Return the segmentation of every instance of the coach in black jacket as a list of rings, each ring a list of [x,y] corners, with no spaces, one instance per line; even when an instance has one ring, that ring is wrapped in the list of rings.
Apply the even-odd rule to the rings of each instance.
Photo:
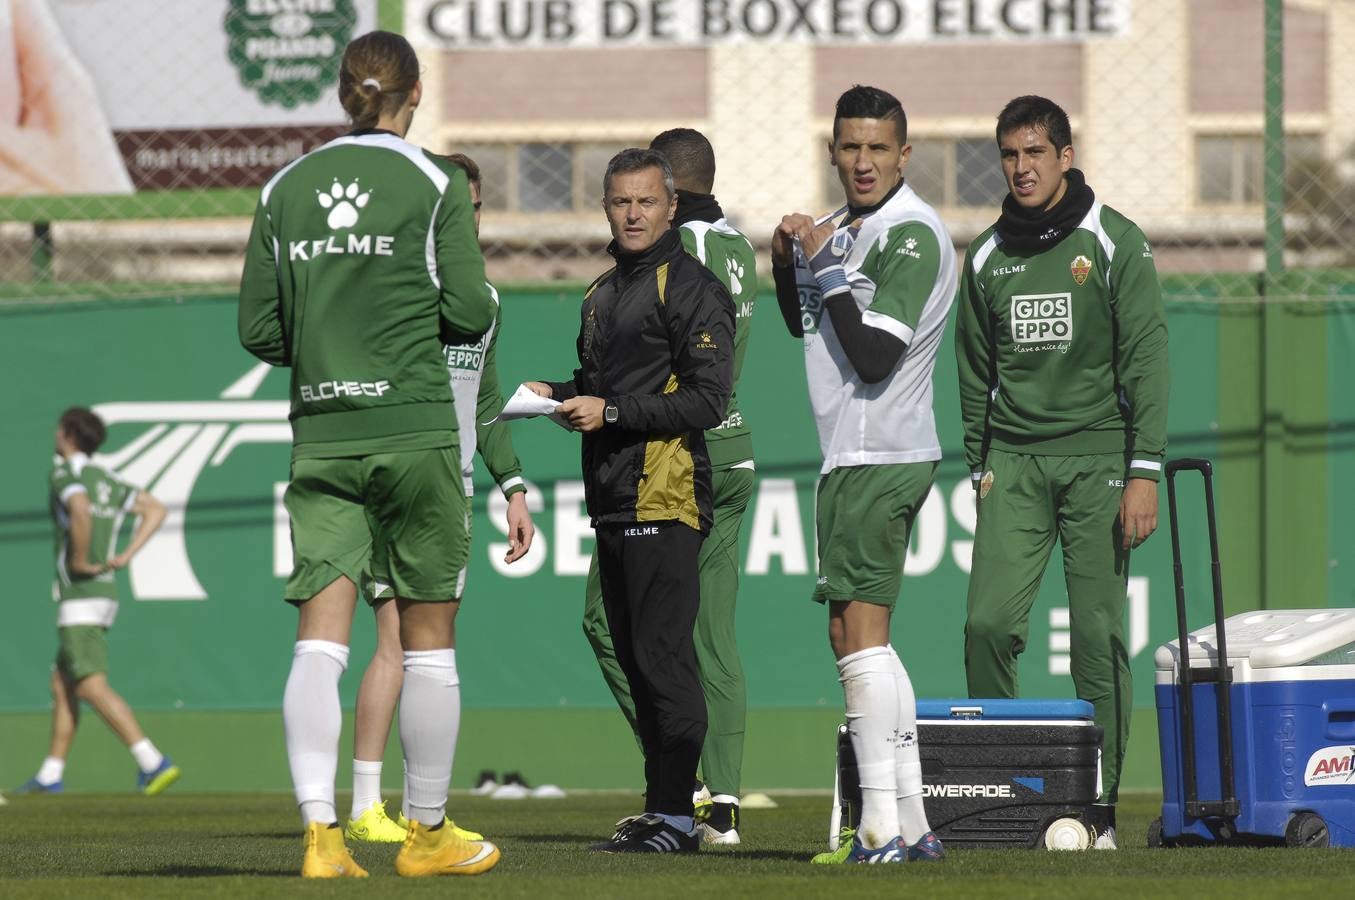
[[[677,205],[671,172],[662,154],[631,148],[611,159],[604,180],[604,203],[614,239],[609,249],[617,264],[590,287],[582,305],[577,351],[580,365],[569,382],[529,382],[536,393],[563,401],[559,410],[583,436],[582,462],[588,508],[596,533],[604,606],[620,664],[630,684],[645,758],[646,814],[626,820],[613,837],[593,848],[614,852],[691,852],[699,846],[693,822],[692,788],[706,729],[706,709],[691,636],[699,601],[698,553],[712,520],[711,472],[703,431],[720,424],[733,386],[734,308],[725,286],[697,260],[686,253],[671,222]]]

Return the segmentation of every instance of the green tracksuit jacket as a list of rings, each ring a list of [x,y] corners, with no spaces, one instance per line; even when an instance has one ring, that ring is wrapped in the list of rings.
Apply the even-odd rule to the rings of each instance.
[[[1116,211],[1096,201],[1080,226],[1053,248],[1038,254],[1007,253],[992,227],[971,243],[961,279],[956,334],[965,459],[976,478],[989,446],[1019,454],[1065,456],[1122,452],[1127,459],[1125,476],[1158,480],[1165,451],[1168,392],[1167,331],[1152,251],[1139,227]]]
[[[442,346],[474,340],[491,326],[495,313],[474,228],[465,172],[384,131],[367,131],[340,137],[283,168],[263,187],[248,246],[239,299],[239,336],[244,347],[262,360],[292,369],[291,410],[295,458],[323,458],[446,447],[456,444],[456,423]]]

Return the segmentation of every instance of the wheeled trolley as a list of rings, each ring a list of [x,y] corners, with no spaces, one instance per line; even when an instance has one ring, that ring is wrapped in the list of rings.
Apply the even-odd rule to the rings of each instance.
[[[1161,817],[1149,826],[1150,847],[1195,843],[1283,843],[1293,846],[1355,846],[1355,609],[1315,609],[1258,611],[1225,618],[1210,465],[1207,460],[1185,459],[1168,463],[1167,479],[1178,620],[1178,638],[1156,650],[1156,696],[1164,797]],[[1176,476],[1183,471],[1198,471],[1204,479],[1213,579],[1214,625],[1187,632],[1175,488]]]

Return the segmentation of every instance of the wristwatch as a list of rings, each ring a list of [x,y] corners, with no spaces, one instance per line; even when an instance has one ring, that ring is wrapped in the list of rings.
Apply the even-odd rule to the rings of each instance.
[[[603,418],[606,425],[614,425],[618,422],[619,414],[618,408],[614,405],[610,403],[605,403]]]

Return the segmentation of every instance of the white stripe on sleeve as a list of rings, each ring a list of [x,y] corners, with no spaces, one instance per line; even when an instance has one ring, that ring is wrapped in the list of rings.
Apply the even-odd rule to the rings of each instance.
[[[862,313],[862,321],[864,325],[882,330],[890,334],[905,344],[911,343],[914,332],[912,328],[894,318],[872,310],[867,310]]]

